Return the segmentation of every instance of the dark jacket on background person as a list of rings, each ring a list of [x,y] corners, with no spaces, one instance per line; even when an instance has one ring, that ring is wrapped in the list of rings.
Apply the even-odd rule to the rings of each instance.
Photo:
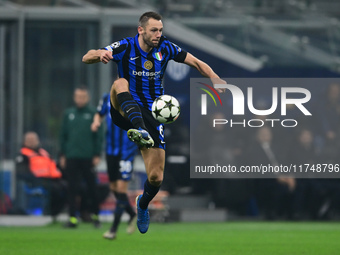
[[[82,108],[73,107],[66,110],[63,117],[63,121],[60,138],[61,154],[68,158],[78,158],[82,159],[87,158],[91,158],[95,156],[100,156],[102,149],[103,135],[103,131],[97,132],[92,132],[90,128],[93,118],[93,117],[96,112],[95,108],[91,107],[88,105]]]

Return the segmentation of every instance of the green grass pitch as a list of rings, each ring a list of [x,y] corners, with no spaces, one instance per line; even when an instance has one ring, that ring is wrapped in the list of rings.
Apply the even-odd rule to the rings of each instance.
[[[56,224],[42,227],[0,227],[0,254],[7,255],[60,255],[75,255],[142,254],[173,254],[177,255],[188,254],[197,254],[260,255],[303,255],[340,255],[340,222],[306,222],[301,223],[285,222],[227,222],[225,223],[151,223],[148,233],[142,235],[137,231],[132,235],[125,234],[126,224],[122,224],[116,240],[109,241],[102,238],[102,233],[109,229],[109,224],[104,224],[101,229],[94,229],[90,224],[82,224],[76,229],[63,229],[60,224]]]

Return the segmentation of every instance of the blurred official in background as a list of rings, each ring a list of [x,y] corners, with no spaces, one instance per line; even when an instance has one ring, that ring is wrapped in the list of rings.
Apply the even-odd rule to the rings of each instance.
[[[97,179],[95,167],[100,161],[101,147],[103,138],[101,131],[95,132],[91,132],[91,123],[96,112],[95,108],[89,106],[89,93],[86,87],[80,87],[75,89],[74,94],[74,100],[75,106],[66,110],[63,117],[62,126],[60,137],[61,154],[60,163],[61,167],[64,168],[67,177],[69,190],[69,220],[64,226],[73,228],[77,226],[78,222],[76,215],[77,209],[77,203],[76,198],[80,193],[82,181],[85,181],[87,186],[89,199],[91,200],[91,216],[95,227],[100,227],[99,217],[98,219],[99,207],[96,185]]]

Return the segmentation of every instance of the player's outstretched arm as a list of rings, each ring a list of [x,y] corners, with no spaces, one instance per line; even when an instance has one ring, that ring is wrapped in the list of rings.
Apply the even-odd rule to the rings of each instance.
[[[95,63],[102,62],[105,64],[106,64],[111,60],[113,59],[111,51],[103,50],[90,50],[83,56],[82,61],[83,62],[87,64],[91,64]]]
[[[188,65],[197,69],[201,74],[203,76],[211,79],[213,84],[224,84],[227,82],[223,80],[212,70],[212,69],[209,65],[195,57],[192,54],[188,53],[184,61],[184,63]],[[221,93],[225,92],[225,89],[216,89],[217,91]]]
[[[209,78],[219,78],[219,76],[213,71],[209,65],[195,57],[192,54],[188,53],[184,61],[184,63],[190,66],[195,68],[200,72],[202,76]]]
[[[97,132],[99,128],[101,125],[102,121],[104,117],[102,115],[101,117],[99,113],[95,113],[94,118],[93,116],[93,121],[91,125],[91,129],[93,132]]]

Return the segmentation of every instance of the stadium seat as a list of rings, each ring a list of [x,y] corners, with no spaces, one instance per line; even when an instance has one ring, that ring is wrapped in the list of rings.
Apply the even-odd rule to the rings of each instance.
[[[34,215],[43,215],[45,209],[47,204],[48,204],[48,194],[47,190],[42,187],[38,186],[34,187],[29,187],[26,183],[24,186],[24,190],[26,197],[26,203],[25,210],[27,214]]]

